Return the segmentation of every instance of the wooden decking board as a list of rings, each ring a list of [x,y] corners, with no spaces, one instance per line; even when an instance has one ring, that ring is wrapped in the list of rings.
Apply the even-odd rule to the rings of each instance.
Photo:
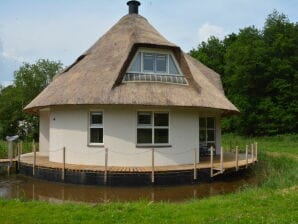
[[[147,172],[151,172],[152,168],[151,166],[141,167],[128,167],[112,166],[108,166],[108,172],[129,172],[134,173],[141,172],[139,173]],[[70,164],[66,164],[65,168],[70,170],[79,171],[103,172],[105,170],[105,166],[83,165]],[[194,164],[184,164],[182,165],[159,166],[155,166],[154,169],[156,172],[179,171],[194,170]],[[44,167],[56,169],[62,169],[62,163],[53,162],[49,161],[49,157],[37,155],[36,162],[36,167]],[[236,168],[235,154],[231,153],[224,153],[224,161],[223,168],[227,169]],[[210,168],[210,157],[206,158],[201,158],[200,162],[196,164],[197,169]],[[25,154],[21,156],[21,162],[33,166],[33,154],[29,154]],[[239,168],[245,166],[246,166],[246,161],[245,154],[239,154],[239,160],[238,162]],[[213,169],[218,170],[220,169],[220,159],[218,155],[214,156]],[[253,162],[250,154],[248,157],[248,164],[252,164],[255,160]],[[4,162],[7,162],[7,160],[0,160]]]

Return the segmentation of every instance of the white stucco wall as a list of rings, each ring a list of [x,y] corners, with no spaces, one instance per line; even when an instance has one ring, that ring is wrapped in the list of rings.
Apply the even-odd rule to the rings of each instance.
[[[165,111],[169,112],[170,120],[170,143],[171,147],[155,149],[155,165],[165,165],[188,164],[193,163],[193,153],[192,149],[199,147],[199,116],[216,116],[216,127],[219,127],[219,114],[211,111],[202,111],[186,109],[180,109],[142,108],[114,106],[105,106],[96,108],[79,107],[51,108],[50,115],[50,132],[49,130],[50,142],[49,146],[50,150],[49,157],[52,162],[62,162],[62,148],[66,146],[66,162],[71,164],[94,165],[104,165],[104,148],[108,148],[108,162],[109,166],[151,166],[151,148],[138,148],[136,144],[137,111],[141,110],[152,111]],[[104,146],[88,146],[88,130],[89,114],[90,110],[99,111],[103,111],[104,141]],[[217,130],[216,138],[220,139],[220,130]],[[217,140],[217,151],[219,152],[220,143]],[[192,150],[186,153],[179,154],[180,152]]]
[[[49,128],[50,110],[48,109],[43,109],[45,110],[40,110],[40,122],[39,127],[40,131],[39,140],[39,151],[40,155],[48,156],[49,154]]]

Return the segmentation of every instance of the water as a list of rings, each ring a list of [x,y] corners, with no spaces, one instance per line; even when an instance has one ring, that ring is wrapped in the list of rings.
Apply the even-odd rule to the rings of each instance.
[[[67,184],[57,183],[34,179],[20,175],[12,175],[10,176],[0,175],[0,198],[7,198],[11,199],[18,198],[47,201],[56,203],[71,202],[78,202],[97,203],[121,201],[135,201],[140,200],[159,201],[180,202],[192,199],[195,199],[234,192],[244,186],[257,184],[257,182],[253,176],[244,174],[244,175],[233,176],[222,180],[209,183],[202,183],[191,185],[180,186],[146,187],[110,187],[90,186]]]

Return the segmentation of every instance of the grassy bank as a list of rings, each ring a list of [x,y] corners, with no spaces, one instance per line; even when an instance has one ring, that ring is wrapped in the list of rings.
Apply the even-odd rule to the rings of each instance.
[[[154,203],[148,202],[112,203],[95,205],[77,204],[51,204],[46,202],[13,200],[0,200],[0,223],[297,223],[298,219],[298,161],[296,157],[298,151],[297,142],[292,144],[293,148],[289,149],[287,141],[276,141],[272,138],[271,146],[268,139],[258,139],[260,151],[259,159],[261,161],[255,166],[254,171],[256,176],[262,176],[265,180],[257,187],[249,187],[242,189],[236,193],[211,197],[205,199],[189,201],[184,203]],[[280,154],[276,154],[277,151],[276,144],[280,146]],[[262,142],[268,142],[268,145],[263,147]],[[296,136],[285,136],[284,138],[291,138]]]
[[[0,140],[0,159],[4,159],[8,158],[8,145],[6,141]],[[27,142],[27,141],[22,143],[23,147],[21,148],[23,149],[22,152],[25,153],[32,152],[32,142]],[[18,154],[17,153],[16,143],[13,144],[14,151],[14,155]],[[36,144],[37,148],[38,151],[38,144]]]

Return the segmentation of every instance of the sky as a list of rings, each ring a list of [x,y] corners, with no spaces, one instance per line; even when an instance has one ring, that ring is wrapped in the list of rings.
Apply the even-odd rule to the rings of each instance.
[[[128,9],[126,4],[127,0],[0,0],[0,84],[5,86],[11,84],[13,79],[13,74],[24,62],[33,63],[40,59],[48,59],[62,62],[66,66],[70,64],[87,49],[122,17],[127,14]],[[265,19],[274,9],[287,15],[291,22],[298,22],[298,0],[177,0],[140,0],[141,4],[139,11],[142,16],[146,17],[155,28],[170,41],[178,45],[186,52],[197,47],[201,41],[205,41],[212,35],[222,39],[227,35],[233,32],[237,33],[242,28],[253,25],[259,28],[263,27]]]

